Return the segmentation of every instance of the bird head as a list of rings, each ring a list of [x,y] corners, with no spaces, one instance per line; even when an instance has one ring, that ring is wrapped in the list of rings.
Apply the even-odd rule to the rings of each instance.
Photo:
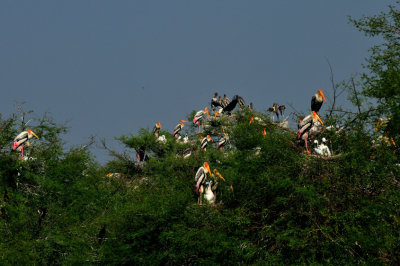
[[[221,175],[217,169],[214,169],[213,171],[215,175],[216,175],[224,181],[226,181],[222,175]]]
[[[318,90],[318,94],[322,97],[326,104],[326,99],[325,98],[322,90],[320,90],[322,89]]]
[[[33,135],[34,136],[38,139],[40,138],[30,129],[29,129],[27,130],[29,135]]]
[[[212,141],[213,142],[212,138],[209,136],[211,135],[207,135],[207,137],[208,141]]]
[[[211,173],[211,170],[210,170],[208,162],[204,162],[204,168],[205,168],[207,173]]]
[[[317,119],[323,126],[323,123],[319,116],[318,115],[314,110],[312,113],[314,118]]]
[[[157,127],[161,129],[162,127],[160,122],[158,120],[157,125]]]
[[[249,122],[249,126],[254,120],[254,116],[252,116]]]
[[[220,112],[216,111],[214,117],[215,118],[220,114],[218,113]]]

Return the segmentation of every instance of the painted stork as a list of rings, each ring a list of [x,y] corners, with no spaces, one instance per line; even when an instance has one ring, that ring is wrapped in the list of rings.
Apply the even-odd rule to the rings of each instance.
[[[226,144],[229,139],[229,137],[225,132],[224,127],[222,127],[222,131],[223,135],[219,140],[217,146],[217,150],[220,149],[223,153],[224,151],[224,149]]]
[[[390,138],[388,137],[389,133],[389,131],[386,131],[386,135],[385,137],[381,136],[378,137],[379,140],[383,140],[382,139],[387,143],[391,142],[396,149],[397,147],[397,146],[393,138],[391,136]],[[376,125],[375,133],[377,132],[380,126],[384,127],[385,128],[387,126],[388,120],[386,119],[379,118]]]
[[[216,107],[221,106],[221,105],[218,101],[218,93],[216,92],[215,91],[214,96],[211,101],[211,105],[212,111],[215,111]]]
[[[179,124],[175,127],[172,135],[176,138],[178,138],[180,134],[180,131],[183,129],[184,125],[183,123],[185,122],[189,122],[186,120],[180,120]]]
[[[273,115],[276,115],[278,121],[279,119],[279,114],[278,112],[279,108],[279,104],[277,103],[273,103],[273,106],[269,108],[268,107],[268,111],[272,113],[272,121],[275,122],[275,118],[274,118],[275,116]]]
[[[230,102],[231,101],[227,98],[226,94],[224,94],[223,101],[223,107],[226,107]]]
[[[318,113],[323,103],[324,100],[326,104],[326,100],[323,93],[321,89],[312,97],[311,102],[311,111],[314,112]]]
[[[307,139],[308,141],[309,134],[319,132],[319,126],[324,124],[316,112],[312,112],[312,113],[303,119],[299,124],[299,128],[297,138],[300,139],[304,140],[307,154],[310,154],[310,151],[308,149],[308,144]]]
[[[232,100],[227,106],[223,108],[222,112],[230,114],[229,113],[235,108],[238,103],[240,107],[241,106],[245,106],[245,102],[243,98],[241,96],[237,95],[235,95],[232,99]]]
[[[208,144],[208,142],[211,142],[209,141],[213,142],[212,137],[211,139],[210,135],[206,135],[208,136],[204,138],[201,136],[201,150],[206,150],[206,148]]]
[[[24,146],[25,146],[29,147],[30,145],[29,140],[34,136],[38,139],[40,138],[30,129],[26,130],[28,131],[24,131],[17,135],[17,137],[15,137],[12,147],[13,150],[16,150],[20,152],[20,159],[22,159],[24,157],[23,152]]]
[[[202,186],[206,183],[207,179],[207,174],[210,174],[211,172],[208,162],[204,162],[203,166],[200,167],[197,171],[195,177],[195,181],[196,185],[195,186],[195,190],[196,194],[199,194],[198,199],[198,204],[201,205],[202,203],[202,195],[204,191],[204,186]]]
[[[158,138],[159,136],[159,132],[162,127],[161,128],[161,123],[158,121],[153,128],[153,135],[157,136],[155,137]]]
[[[203,120],[203,117],[206,113],[207,115],[207,119],[209,116],[209,110],[207,106],[204,110],[201,110],[196,113],[192,122],[198,126],[198,132],[200,132],[201,121]]]

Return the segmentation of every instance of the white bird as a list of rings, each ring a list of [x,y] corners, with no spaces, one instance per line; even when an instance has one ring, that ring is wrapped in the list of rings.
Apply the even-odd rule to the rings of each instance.
[[[162,144],[166,144],[167,140],[165,136],[166,135],[162,135],[158,137],[156,141]]]
[[[215,203],[215,196],[213,191],[212,190],[212,181],[210,180],[206,182],[205,186],[206,186],[205,190],[204,197],[208,202],[208,203],[213,204]]]
[[[322,138],[322,142],[319,146],[318,144],[318,140],[314,140],[315,148],[314,147],[314,152],[319,155],[324,156],[330,157],[331,155],[331,153],[328,146],[326,144],[326,139],[324,138]]]
[[[193,123],[194,124],[198,126],[198,132],[200,132],[200,128],[202,120],[203,120],[203,117],[206,113],[207,115],[207,119],[209,116],[209,110],[207,106],[204,110],[201,110],[197,112],[194,116]]]

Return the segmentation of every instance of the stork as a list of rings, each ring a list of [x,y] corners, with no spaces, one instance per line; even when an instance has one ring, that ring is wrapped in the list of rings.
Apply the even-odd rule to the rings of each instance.
[[[314,140],[314,146],[315,144],[314,153],[318,155],[330,157],[331,155],[331,153],[328,146],[326,145],[327,141],[326,138],[322,138],[322,142],[319,146],[318,144],[318,140]]]
[[[226,107],[230,102],[230,101],[227,97],[225,93],[222,102],[223,100],[223,107]]]
[[[213,142],[212,137],[211,139],[210,135],[207,135],[206,139],[205,137],[204,139],[201,135],[201,150],[206,150],[206,148],[208,144],[208,142],[211,142],[209,141]]]
[[[216,107],[221,106],[221,105],[218,101],[218,94],[219,93],[215,92],[213,97],[211,101],[211,105],[212,111],[215,111]]]
[[[201,205],[202,203],[202,195],[204,191],[204,186],[202,186],[206,183],[207,179],[207,174],[210,174],[211,172],[208,162],[204,162],[203,166],[200,167],[197,171],[195,177],[195,183],[196,181],[195,190],[196,194],[199,194],[198,199],[198,204]]]
[[[250,126],[252,122],[253,124],[254,118],[254,116],[252,116],[249,122],[249,124]]]
[[[176,138],[178,138],[180,134],[180,131],[183,129],[184,125],[183,123],[185,122],[189,122],[186,120],[180,120],[178,125],[175,127],[172,135]]]
[[[227,113],[229,114],[236,106],[238,103],[240,107],[245,106],[245,102],[243,98],[241,96],[237,95],[235,95],[232,99],[232,100],[228,105],[223,108],[222,112]]]
[[[29,140],[34,136],[38,139],[40,138],[30,129],[26,130],[28,131],[23,131],[15,137],[12,147],[13,150],[16,150],[20,152],[20,154],[19,158],[21,159],[25,156],[23,154],[24,146],[25,146],[29,147],[30,145]]]
[[[307,141],[310,133],[315,133],[319,131],[319,126],[324,124],[316,112],[312,112],[312,113],[303,119],[299,124],[299,128],[297,137],[298,139],[302,139],[304,140],[307,154],[310,154],[310,151],[308,149],[308,143]]]
[[[275,114],[277,118],[278,121],[279,119],[279,114],[278,112],[279,108],[279,104],[275,102],[272,107],[268,108],[268,111],[272,113],[272,121],[275,122],[274,115]]]
[[[223,153],[224,151],[224,149],[227,142],[229,138],[229,137],[225,132],[224,127],[222,127],[222,131],[223,135],[219,140],[218,144],[217,145],[217,150],[220,149]]]
[[[326,104],[326,100],[323,93],[321,89],[312,97],[311,102],[311,111],[314,112],[318,113],[323,103],[324,100]]]
[[[201,110],[196,113],[192,122],[198,126],[198,132],[200,132],[200,128],[201,122],[203,119],[203,115],[207,114],[207,119],[209,116],[209,110],[207,106],[204,110]]]
[[[158,138],[159,136],[159,132],[162,127],[161,128],[161,123],[158,121],[153,128],[153,135],[157,136],[155,137]]]
[[[207,180],[205,184],[205,189],[204,198],[211,204],[215,204],[216,199],[215,194],[212,189],[213,185],[213,180]]]
[[[386,135],[385,137],[379,136],[378,139],[382,139],[383,138],[386,143],[388,143],[390,138],[390,140],[390,141],[396,149],[397,147],[397,146],[393,138],[391,136],[389,139],[388,134],[389,136],[389,131],[386,131]],[[381,127],[386,127],[388,120],[386,119],[379,118],[377,122],[375,131],[376,133],[381,125],[383,126]]]
[[[226,182],[225,178],[221,175],[217,169],[214,169],[213,172],[212,176],[211,174],[212,180],[213,181],[212,184],[211,189],[214,195],[214,199],[216,202],[216,193],[218,185],[218,178],[222,179],[225,183]]]

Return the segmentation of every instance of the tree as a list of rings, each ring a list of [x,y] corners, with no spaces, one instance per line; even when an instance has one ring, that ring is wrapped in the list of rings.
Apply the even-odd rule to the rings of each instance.
[[[362,75],[363,87],[362,91],[364,95],[376,101],[376,107],[370,113],[373,118],[386,117],[387,123],[385,130],[391,137],[398,140],[400,136],[400,12],[399,5],[400,1],[396,1],[396,5],[389,5],[389,12],[381,12],[380,14],[371,16],[363,16],[359,19],[350,18],[350,22],[368,37],[381,38],[381,43],[374,46],[370,49],[370,55],[365,66],[367,72]]]

